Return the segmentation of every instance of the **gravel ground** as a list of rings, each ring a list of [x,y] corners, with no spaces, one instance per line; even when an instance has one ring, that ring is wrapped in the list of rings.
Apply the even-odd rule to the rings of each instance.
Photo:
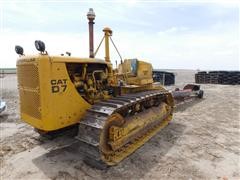
[[[180,108],[176,111],[173,121],[147,143],[128,158],[123,161],[118,165],[106,170],[99,170],[90,167],[83,162],[81,156],[76,150],[76,143],[74,139],[69,136],[61,137],[51,140],[43,139],[28,125],[22,122],[19,117],[18,95],[15,75],[9,75],[0,79],[1,91],[0,95],[7,103],[8,107],[6,111],[0,115],[0,162],[1,166],[0,175],[1,179],[90,179],[196,179],[240,179],[240,119],[239,115],[240,105],[240,86],[220,85],[201,85],[205,92],[204,99]],[[175,71],[177,85],[181,87],[186,83],[193,82],[193,75],[194,71],[180,71]]]

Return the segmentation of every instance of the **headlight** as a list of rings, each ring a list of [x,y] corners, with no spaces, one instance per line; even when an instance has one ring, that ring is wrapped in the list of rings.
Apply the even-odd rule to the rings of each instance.
[[[16,45],[15,48],[15,52],[20,55],[23,55],[24,51],[22,47],[18,45]]]
[[[35,46],[38,51],[43,52],[45,51],[45,46],[44,42],[40,41],[41,40],[36,40],[35,42]]]

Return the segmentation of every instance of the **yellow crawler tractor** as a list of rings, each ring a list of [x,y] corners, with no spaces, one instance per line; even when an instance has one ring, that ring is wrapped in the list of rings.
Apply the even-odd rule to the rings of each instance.
[[[105,52],[105,60],[95,58],[93,43],[93,27],[95,14],[91,8],[87,15],[89,22],[90,58],[80,58],[72,57],[70,53],[66,55],[54,56],[49,55],[45,50],[45,44],[41,41],[35,41],[36,48],[40,53],[32,56],[23,54],[23,50],[19,45],[14,48],[20,56],[17,62],[17,69],[18,85],[20,97],[20,107],[21,117],[24,121],[32,126],[41,134],[46,134],[58,131],[71,126],[78,126],[78,131],[75,137],[81,142],[80,147],[84,152],[85,156],[91,160],[101,161],[108,165],[114,165],[127,157],[169,123],[173,115],[174,101],[172,93],[160,85],[153,84],[152,73],[152,67],[149,63],[136,59],[126,59],[114,70],[110,60],[109,49],[109,43],[111,39],[112,32],[110,28],[104,28]]]

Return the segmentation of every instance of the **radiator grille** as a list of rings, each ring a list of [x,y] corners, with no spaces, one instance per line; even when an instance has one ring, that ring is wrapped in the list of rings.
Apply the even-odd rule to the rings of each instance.
[[[39,84],[38,67],[35,65],[31,63],[32,64],[28,63],[30,64],[22,64],[17,66],[18,83],[19,86],[31,88],[36,88],[40,85]]]
[[[35,64],[31,63],[25,63],[27,64],[22,64],[17,66],[18,85],[19,89],[20,101],[20,108],[21,112],[38,119],[41,119],[41,114],[39,110],[40,108],[40,104],[39,85],[39,81],[38,68]]]
[[[41,119],[41,114],[39,110],[40,104],[40,98],[38,93],[33,91],[25,90],[21,89],[19,90],[20,96],[20,108],[21,112],[29,115],[35,118],[40,119]]]

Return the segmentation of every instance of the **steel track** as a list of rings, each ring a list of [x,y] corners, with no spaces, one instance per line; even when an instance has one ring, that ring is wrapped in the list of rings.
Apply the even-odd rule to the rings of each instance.
[[[166,101],[169,95],[172,97],[170,92],[166,90],[150,90],[152,91],[147,91],[133,94],[129,94],[113,98],[99,102],[95,104],[87,111],[85,116],[79,123],[79,129],[77,139],[81,142],[79,146],[80,151],[84,154],[85,162],[93,166],[100,168],[105,167],[105,165],[102,160],[103,155],[100,149],[100,137],[104,130],[104,126],[109,117],[110,116],[116,113],[123,114],[129,119],[129,117],[133,116],[137,113],[132,113],[130,112],[137,103],[146,103],[152,99],[156,99],[159,101]],[[168,121],[172,118],[168,118],[172,115],[173,106],[169,112],[169,113],[164,116],[161,121],[157,121],[148,125],[139,135],[139,133],[129,142],[117,150],[112,152],[114,155],[119,154],[124,157],[124,152],[128,156],[126,152],[128,147],[135,144],[140,143],[140,139],[145,137],[147,141],[146,135],[151,133],[154,135],[156,131],[159,126],[163,126],[161,128],[168,124]],[[126,116],[126,109],[128,109],[128,112]],[[160,122],[164,120],[167,122]],[[140,113],[144,113],[144,109],[143,111]],[[160,104],[155,104],[156,106]]]

